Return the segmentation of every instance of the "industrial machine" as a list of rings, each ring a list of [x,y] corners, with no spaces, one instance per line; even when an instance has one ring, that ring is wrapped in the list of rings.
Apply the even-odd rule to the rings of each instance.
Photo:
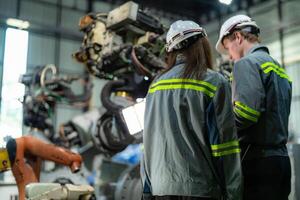
[[[25,94],[23,100],[23,124],[32,129],[37,129],[42,132],[48,139],[53,140],[55,133],[53,121],[54,110],[57,103],[63,103],[77,107],[86,108],[88,104],[91,94],[92,85],[89,79],[89,76],[82,77],[73,75],[59,75],[56,66],[50,64],[43,66],[37,66],[30,72],[21,76],[19,81],[26,86]],[[82,94],[76,94],[71,87],[73,82],[80,82],[84,89]]]
[[[111,200],[140,200],[142,193],[142,186],[140,176],[139,160],[132,162],[120,162],[120,152],[127,152],[125,157],[130,157],[127,149],[133,149],[133,145],[141,143],[143,126],[143,106],[145,102],[138,100],[146,96],[150,83],[159,72],[165,69],[164,54],[164,40],[163,36],[165,29],[158,19],[139,9],[138,5],[133,2],[128,2],[108,13],[91,13],[81,18],[79,25],[84,37],[80,50],[73,55],[79,62],[83,63],[89,73],[101,79],[108,80],[101,92],[102,107],[75,118],[60,128],[60,135],[69,148],[77,147],[84,159],[84,163],[89,170],[93,170],[90,164],[95,162],[95,157],[100,154],[104,156],[97,169],[99,173],[94,187],[97,198]],[[141,151],[138,145],[136,149],[130,152],[137,157]]]
[[[146,96],[150,83],[159,72],[165,69],[164,54],[164,37],[165,29],[159,20],[139,8],[137,4],[131,1],[124,4],[108,13],[91,13],[81,18],[79,26],[84,35],[83,41],[79,51],[72,56],[84,65],[89,74],[84,77],[72,76],[59,76],[56,67],[52,65],[37,67],[30,73],[23,75],[20,80],[26,87],[26,93],[24,99],[24,124],[29,127],[36,128],[42,132],[50,142],[72,149],[79,153],[83,159],[81,173],[74,175],[64,168],[56,167],[52,170],[41,170],[40,181],[48,184],[28,185],[25,193],[33,199],[40,199],[54,197],[58,199],[72,198],[66,194],[70,191],[76,192],[78,188],[71,187],[67,184],[77,184],[84,185],[88,183],[94,187],[95,196],[87,196],[86,199],[117,200],[141,200],[142,186],[140,176],[139,156],[141,152],[141,148],[143,124],[143,107],[145,103],[142,99]],[[75,106],[87,107],[92,85],[90,81],[89,75],[108,81],[101,91],[100,97],[103,107],[88,111],[82,115],[75,117],[67,123],[61,125],[57,135],[52,118],[53,111],[57,103],[65,103]],[[76,95],[72,90],[71,83],[78,80],[83,81],[85,89],[82,94]],[[81,192],[91,192],[90,188],[82,188]],[[64,191],[60,196],[54,191]]]
[[[87,14],[80,21],[80,30],[85,33],[84,39],[80,50],[73,55],[78,61],[83,63],[91,74],[99,78],[109,80],[101,92],[101,101],[105,109],[105,113],[101,113],[97,123],[97,137],[101,148],[108,153],[116,153],[121,151],[136,140],[142,138],[137,134],[130,133],[121,110],[136,103],[136,99],[140,98],[144,98],[147,93],[149,85],[157,73],[165,68],[165,64],[162,59],[162,55],[164,48],[164,41],[162,36],[164,29],[159,20],[139,9],[138,5],[133,2],[128,2],[106,14],[100,13]],[[110,131],[108,127],[112,126],[114,122],[115,130],[115,134]],[[117,103],[112,100],[112,94],[115,99],[121,100]]]
[[[16,139],[11,139],[7,142],[6,149],[8,153],[9,161],[9,165],[10,165],[17,184],[19,195],[19,200],[25,200],[25,187],[27,184],[39,182],[40,177],[41,163],[42,160],[48,160],[64,165],[69,166],[72,172],[75,173],[79,171],[81,166],[82,159],[80,155],[59,147],[44,142],[34,137],[28,136],[24,136]]]
[[[88,186],[88,182],[84,181],[76,181],[82,179],[83,175],[86,171],[84,166],[81,167],[81,173],[77,174],[70,173],[69,170],[57,164],[62,164],[67,165],[68,158],[67,154],[74,154],[70,151],[64,152],[62,148],[51,145],[46,143],[51,143],[62,146],[62,143],[55,130],[54,118],[54,114],[57,104],[64,104],[70,107],[80,108],[84,110],[88,108],[93,86],[90,80],[90,76],[87,74],[83,76],[73,75],[60,75],[56,66],[50,64],[43,66],[37,66],[27,73],[22,75],[19,81],[26,86],[25,94],[23,100],[23,124],[30,128],[27,134],[37,137],[43,141],[36,140],[34,137],[29,136],[33,142],[28,142],[27,136],[22,138],[28,143],[22,142],[19,145],[18,152],[22,151],[20,155],[22,159],[16,158],[16,163],[22,163],[12,167],[13,174],[17,182],[20,200],[25,198],[25,185],[27,185],[26,194],[26,199],[73,199],[77,194],[78,198],[85,195],[85,199],[94,199],[94,191],[92,187]],[[69,173],[72,178],[73,182],[64,181],[67,179],[58,177],[52,180],[45,178],[47,162],[42,164],[41,159],[53,161],[55,165],[53,170],[57,172],[63,170],[63,174]],[[56,183],[56,185],[52,185],[48,182]],[[44,184],[36,183],[40,181]],[[60,191],[59,195],[55,191]],[[17,142],[22,139],[16,139]],[[79,94],[80,88],[82,92]],[[35,183],[33,185],[28,183]],[[70,184],[67,186],[64,184]]]
[[[54,199],[67,200],[71,199],[90,200],[94,200],[95,198],[93,194],[94,190],[92,186],[86,185],[77,185],[69,184],[49,183],[32,183],[26,186],[26,199],[31,200],[37,200]]]

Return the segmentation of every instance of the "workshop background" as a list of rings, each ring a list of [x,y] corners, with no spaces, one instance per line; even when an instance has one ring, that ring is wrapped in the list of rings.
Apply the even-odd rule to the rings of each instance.
[[[24,74],[33,72],[37,66],[44,66],[51,63],[58,68],[59,74],[66,74],[83,77],[87,76],[84,66],[73,58],[72,54],[78,51],[83,40],[83,33],[79,31],[78,20],[89,12],[108,12],[126,2],[121,0],[18,0],[0,0],[0,112],[0,140],[2,147],[6,136],[17,137],[30,130],[23,125],[23,99],[25,92],[25,86],[19,82],[20,76]],[[190,19],[199,22],[207,31],[211,43],[213,48],[217,40],[220,26],[228,17],[238,14],[247,14],[255,20],[261,28],[261,35],[262,43],[268,46],[272,55],[286,70],[293,82],[292,104],[291,109],[289,129],[290,138],[289,143],[290,153],[293,163],[293,186],[290,199],[300,200],[300,149],[299,145],[300,141],[300,22],[300,0],[234,0],[227,5],[216,0],[187,0],[183,1],[177,0],[135,0],[146,11],[159,18],[166,28],[174,21],[180,19]],[[53,119],[56,132],[60,124],[66,123],[75,116],[82,114],[89,109],[101,107],[100,92],[106,81],[95,77],[90,77],[93,84],[91,101],[88,108],[83,106],[73,106],[66,103],[56,103]],[[4,189],[8,195],[0,199],[14,199],[17,191],[9,172],[0,173],[0,192],[2,197]],[[8,19],[18,19],[23,20],[22,29],[15,27],[19,25],[9,24]],[[218,66],[222,60],[214,49],[214,57],[215,65]],[[71,87],[76,87],[78,94],[85,90],[84,86],[79,84]]]

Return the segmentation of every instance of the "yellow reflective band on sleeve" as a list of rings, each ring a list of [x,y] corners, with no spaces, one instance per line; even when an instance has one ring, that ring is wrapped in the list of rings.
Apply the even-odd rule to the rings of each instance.
[[[270,66],[275,68],[284,73],[285,73],[285,70],[274,63],[270,62],[265,62],[267,63],[263,63],[261,66],[262,69],[264,69]]]
[[[215,157],[219,157],[232,154],[236,154],[241,152],[240,148],[236,148],[234,149],[229,150],[218,152],[214,152],[211,154]]]
[[[234,112],[238,115],[251,121],[256,122],[258,121],[258,118],[256,118],[246,113],[241,110],[239,110],[236,106],[234,109]]]
[[[166,80],[161,80],[151,85],[150,88],[154,87],[160,84],[170,83],[168,84],[177,83],[192,83],[204,85],[211,89],[211,90],[216,91],[217,87],[205,81],[203,81],[192,79],[168,79]]]
[[[272,71],[278,75],[279,77],[287,79],[289,82],[293,82],[292,81],[286,73],[284,69],[275,64],[271,62],[266,62],[261,65],[261,69],[262,68],[264,73],[266,74]]]
[[[262,71],[267,74],[268,73],[271,71],[273,71],[279,76],[282,78],[284,78],[288,80],[290,82],[292,82],[288,75],[280,72],[276,69],[272,67],[270,67],[265,70]]]
[[[192,79],[168,79],[166,80],[162,80],[155,83],[151,85],[149,90],[148,93],[153,93],[157,91],[166,90],[184,89],[188,89],[202,92],[210,97],[212,97],[214,96],[217,89],[217,87],[207,82],[203,81],[196,80]]]
[[[233,140],[235,141],[232,141],[216,145],[211,145],[211,149],[213,150],[217,150],[226,148],[235,146],[239,146],[239,142],[237,140]]]
[[[241,102],[237,101],[235,101],[235,105],[239,108],[243,110],[245,110],[250,113],[258,117],[260,116],[260,112],[257,111],[249,107]]]
[[[191,85],[185,84],[181,84],[183,85],[161,85],[157,86],[154,88],[153,89],[149,89],[149,93],[153,93],[160,90],[164,90],[181,89],[189,89],[203,92],[204,93],[210,97],[213,97],[214,95],[215,94],[211,92],[205,88],[200,86]]]
[[[0,148],[0,172],[8,170],[12,167],[11,166],[8,153],[6,148]]]
[[[211,145],[212,153],[213,156],[216,157],[227,155],[235,153],[239,153],[240,151],[239,144],[238,140],[234,140],[232,141],[216,145]]]

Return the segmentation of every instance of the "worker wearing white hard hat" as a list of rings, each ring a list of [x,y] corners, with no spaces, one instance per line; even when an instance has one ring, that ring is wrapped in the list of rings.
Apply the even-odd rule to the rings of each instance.
[[[215,200],[224,199],[237,200],[241,199],[241,181],[240,150],[237,138],[231,101],[230,85],[221,75],[212,70],[212,57],[211,50],[205,30],[193,21],[185,21],[179,20],[172,24],[167,34],[166,41],[167,61],[168,69],[158,76],[151,84],[147,95],[143,138],[144,146],[144,158],[142,162],[144,190],[144,199],[167,200]]]
[[[221,28],[218,41],[217,40],[216,48],[219,53],[224,54],[228,54],[228,51],[224,48],[223,41],[224,38],[232,33],[236,30],[244,30],[248,29],[247,33],[248,32],[251,32],[256,35],[259,35],[259,28],[256,23],[255,21],[254,21],[249,17],[245,15],[237,15],[235,16],[230,18],[226,21],[224,23]]]
[[[244,178],[244,189],[243,200],[264,200],[268,199],[277,200],[288,200],[288,196],[291,188],[291,169],[290,162],[286,145],[288,137],[288,125],[291,101],[291,80],[284,70],[276,60],[269,55],[269,51],[267,47],[260,44],[260,30],[256,22],[246,15],[238,15],[228,19],[222,26],[216,48],[219,53],[228,55],[235,63],[233,68],[232,95],[232,99],[242,154],[242,166]]]

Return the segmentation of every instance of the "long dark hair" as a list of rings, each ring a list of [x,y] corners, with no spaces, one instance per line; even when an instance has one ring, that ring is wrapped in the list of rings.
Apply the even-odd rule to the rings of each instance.
[[[210,44],[207,37],[201,37],[188,47],[180,50],[177,50],[167,53],[166,58],[167,68],[163,73],[167,72],[168,71],[175,65],[177,56],[181,53],[185,58],[185,63],[186,63],[184,71],[181,77],[184,78],[189,78],[194,77],[192,78],[202,79],[203,73],[207,71],[208,68],[211,69],[213,68],[213,64],[211,48]]]

